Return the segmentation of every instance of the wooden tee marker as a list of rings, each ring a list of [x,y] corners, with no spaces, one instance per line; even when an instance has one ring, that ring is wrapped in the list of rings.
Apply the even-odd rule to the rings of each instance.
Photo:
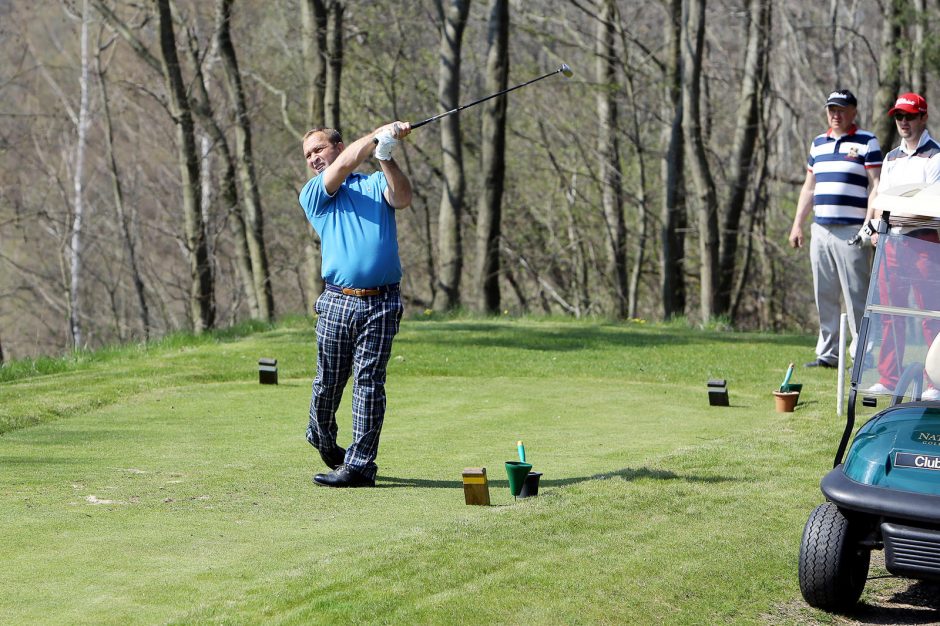
[[[465,468],[462,475],[466,505],[479,505],[490,506],[490,501],[488,487],[488,483],[485,466],[482,468]]]

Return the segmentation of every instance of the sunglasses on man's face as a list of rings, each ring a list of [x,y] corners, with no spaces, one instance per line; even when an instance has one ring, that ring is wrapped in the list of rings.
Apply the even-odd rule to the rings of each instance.
[[[893,116],[896,121],[912,121],[921,117],[921,114],[915,113],[897,113]]]

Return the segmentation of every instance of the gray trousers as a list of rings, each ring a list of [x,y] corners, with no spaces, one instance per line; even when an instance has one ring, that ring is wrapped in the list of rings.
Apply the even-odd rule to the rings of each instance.
[[[848,353],[853,359],[857,349],[858,331],[864,312],[871,271],[872,249],[868,242],[852,247],[847,243],[859,230],[859,225],[820,225],[814,222],[811,227],[810,252],[814,286],[814,292],[819,318],[819,334],[816,349],[817,358],[834,365],[838,363],[839,325],[841,310],[840,296],[844,302],[852,338]]]

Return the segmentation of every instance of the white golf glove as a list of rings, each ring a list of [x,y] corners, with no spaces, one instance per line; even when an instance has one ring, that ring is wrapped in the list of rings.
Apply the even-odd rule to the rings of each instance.
[[[375,158],[382,160],[390,160],[392,157],[392,150],[396,147],[399,142],[393,135],[391,131],[384,131],[376,137],[377,141],[377,145],[374,151]]]
[[[866,245],[871,243],[871,235],[877,231],[873,227],[872,222],[866,222],[860,229],[857,234],[848,241],[848,245]]]

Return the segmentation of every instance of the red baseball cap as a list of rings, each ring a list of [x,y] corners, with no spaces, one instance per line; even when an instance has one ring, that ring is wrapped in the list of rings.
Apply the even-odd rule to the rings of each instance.
[[[927,104],[925,99],[917,93],[906,93],[900,95],[897,99],[894,105],[888,112],[889,117],[899,111],[907,113],[923,114],[927,112]]]

